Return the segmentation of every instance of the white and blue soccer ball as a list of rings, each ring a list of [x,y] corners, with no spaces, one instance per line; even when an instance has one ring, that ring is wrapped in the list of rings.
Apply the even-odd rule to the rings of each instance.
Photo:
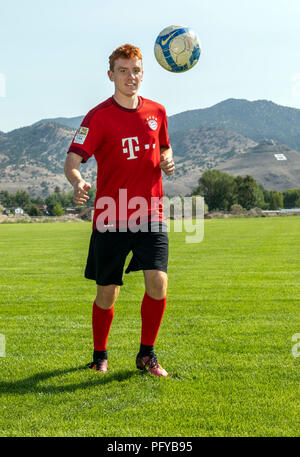
[[[200,41],[196,33],[191,28],[183,26],[176,26],[172,25],[162,30],[155,41],[154,52],[157,62],[165,69],[171,72],[180,73],[188,70],[195,66],[199,59],[201,54],[201,46]]]

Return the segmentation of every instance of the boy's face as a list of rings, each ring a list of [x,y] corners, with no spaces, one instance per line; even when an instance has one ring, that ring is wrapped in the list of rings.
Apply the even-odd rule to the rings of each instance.
[[[142,60],[137,58],[132,58],[128,59],[119,57],[115,62],[113,71],[108,71],[108,75],[110,80],[114,82],[115,86],[115,93],[119,92],[123,95],[131,97],[137,94],[139,88],[143,77]]]

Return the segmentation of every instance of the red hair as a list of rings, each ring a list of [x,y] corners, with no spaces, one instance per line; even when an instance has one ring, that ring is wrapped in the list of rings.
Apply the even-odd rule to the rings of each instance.
[[[121,57],[122,58],[128,59],[136,57],[137,58],[142,60],[142,55],[140,49],[137,47],[127,43],[127,44],[121,46],[114,50],[112,54],[110,55],[109,60],[109,67],[110,71],[114,71],[114,65],[116,60]]]

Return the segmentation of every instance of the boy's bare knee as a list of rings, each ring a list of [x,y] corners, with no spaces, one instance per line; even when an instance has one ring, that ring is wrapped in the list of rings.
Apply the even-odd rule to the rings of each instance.
[[[97,285],[97,295],[95,301],[96,305],[103,309],[110,309],[114,304],[118,296],[120,288],[120,286],[113,284],[112,285],[102,286]]]
[[[158,270],[149,270],[144,272],[145,280],[145,285],[147,294],[151,297],[155,299],[159,300],[165,297],[167,292],[167,288],[168,278],[166,273]]]

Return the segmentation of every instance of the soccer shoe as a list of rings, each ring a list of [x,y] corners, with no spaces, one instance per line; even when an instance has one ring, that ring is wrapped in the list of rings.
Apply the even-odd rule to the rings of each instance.
[[[148,356],[142,357],[138,354],[136,358],[136,367],[139,369],[144,371],[148,371],[151,375],[157,376],[166,377],[169,375],[168,374],[164,368],[163,369],[159,363],[158,362],[157,357],[154,353],[152,356]]]
[[[107,359],[98,359],[96,362],[94,361],[87,365],[87,368],[93,369],[98,372],[106,373],[107,371]]]

